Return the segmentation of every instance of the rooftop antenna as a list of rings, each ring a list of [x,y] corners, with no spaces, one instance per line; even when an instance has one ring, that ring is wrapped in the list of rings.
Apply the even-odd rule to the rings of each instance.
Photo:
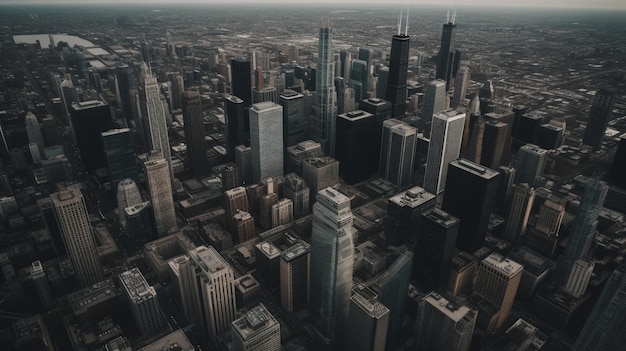
[[[455,0],[454,3],[454,9],[452,17],[452,19],[451,23],[454,24],[455,24],[456,18],[457,4],[457,0]]]
[[[447,12],[446,19],[446,23],[450,23],[450,9],[449,7]]]
[[[400,35],[401,33],[401,27],[403,11],[401,7],[401,11],[399,17],[397,26],[398,30],[398,33],[396,34]]]
[[[408,35],[409,23],[409,7],[407,7],[406,22],[405,31],[404,35],[406,36]]]

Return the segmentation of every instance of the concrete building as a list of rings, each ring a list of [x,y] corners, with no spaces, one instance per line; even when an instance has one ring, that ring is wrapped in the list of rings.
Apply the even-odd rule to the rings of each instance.
[[[161,237],[166,236],[170,230],[177,228],[176,216],[174,206],[171,178],[171,173],[169,169],[169,163],[160,152],[152,152],[149,157],[148,161],[144,162],[145,175],[155,220],[157,236]]]
[[[249,111],[250,115],[250,133],[252,173],[252,178],[253,182],[258,183],[263,179],[267,177],[277,177],[283,175],[283,128],[282,124],[283,118],[283,107],[272,102],[263,102],[252,105]]]
[[[124,212],[125,208],[139,204],[143,201],[141,194],[137,185],[133,179],[127,178],[120,181],[117,186],[117,193],[116,195],[118,207],[118,217],[123,226],[126,222],[126,217],[124,216]]]
[[[521,147],[519,151],[516,166],[515,183],[526,183],[533,187],[537,187],[539,184],[544,171],[547,155],[547,150],[541,148],[532,144],[528,144]]]
[[[231,335],[233,343],[233,351],[281,351],[280,325],[278,322],[265,307],[262,303],[247,312],[241,317],[232,322]]]
[[[339,162],[335,159],[331,157],[318,157],[306,159],[302,163],[302,177],[308,185],[310,190],[310,198],[315,198],[318,192],[325,188],[333,186],[339,183]]]
[[[386,344],[387,334],[389,323],[389,309],[377,300],[377,295],[371,290],[363,285],[359,285],[354,288],[350,302],[349,323],[348,330],[347,349],[352,350],[375,351],[384,351]]]
[[[387,209],[387,216],[385,219],[385,237],[387,245],[400,246],[398,245],[406,244],[413,248],[420,229],[421,215],[426,212],[434,208],[436,204],[436,196],[419,187],[414,187],[389,198]]]
[[[163,321],[155,288],[149,285],[137,267],[119,274],[119,279],[121,284],[122,294],[133,317],[134,321],[140,332],[144,335],[153,335],[159,332],[163,329]]]
[[[433,115],[446,109],[446,81],[438,79],[428,83],[425,88],[423,108],[422,109],[422,125],[428,126],[432,121]],[[429,131],[430,127],[426,127]]]
[[[424,177],[424,189],[429,192],[436,195],[444,191],[444,187],[446,183],[448,167],[449,163],[459,158],[465,121],[465,114],[452,109],[434,114],[432,118],[431,134]]]
[[[280,268],[281,305],[286,312],[293,313],[307,306],[309,302],[310,268],[310,245],[304,241],[299,241],[295,244],[281,253]]]
[[[294,220],[293,211],[293,203],[289,198],[284,198],[279,200],[276,204],[272,205],[271,211],[272,213],[272,222],[271,227],[273,228],[281,225],[285,225],[290,223]]]
[[[526,234],[527,226],[535,195],[534,189],[525,183],[522,183],[514,185],[513,193],[507,211],[507,221],[504,233],[505,238],[512,243],[517,243],[521,238],[521,236]]]
[[[381,145],[381,156],[379,164],[379,172],[382,178],[392,183],[398,188],[404,188],[409,186],[412,180],[417,141],[417,129],[395,119],[389,119],[383,122]]]

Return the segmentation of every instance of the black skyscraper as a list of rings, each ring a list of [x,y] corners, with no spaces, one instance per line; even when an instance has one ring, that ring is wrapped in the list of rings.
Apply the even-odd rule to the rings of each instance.
[[[375,155],[380,155],[382,131],[383,122],[391,117],[392,111],[392,106],[390,102],[379,98],[370,98],[359,101],[359,109],[374,115],[375,123],[375,130],[374,147],[373,151]],[[378,171],[378,163],[374,167],[374,171]]]
[[[101,139],[101,133],[109,130],[113,128],[110,108],[108,104],[104,102],[96,100],[92,100],[73,104],[70,111],[70,119],[73,136],[81,154],[81,158],[86,170],[90,172],[102,167],[106,167],[106,161],[104,149]]]
[[[205,129],[204,128],[201,97],[198,91],[185,91],[182,97],[182,105],[185,134],[185,138],[187,146],[187,159],[195,176],[206,175],[209,171],[209,164],[206,153]]]
[[[583,138],[583,144],[591,146],[595,152],[600,149],[600,148],[605,131],[608,124],[615,96],[614,92],[605,89],[601,89],[595,94]]]
[[[232,85],[231,90],[232,94],[242,99],[244,103],[244,107],[247,108],[251,106],[252,102],[252,91],[251,68],[250,61],[238,59],[231,60]]]
[[[132,112],[130,92],[132,80],[130,66],[121,63],[116,66],[116,72],[117,82],[121,103],[122,111],[126,120],[129,121],[131,120],[133,116]]]
[[[231,95],[227,95],[225,99],[225,109],[226,129],[225,134],[228,154],[231,160],[234,160],[234,148],[240,145],[250,146],[250,138],[249,119],[248,108],[244,107],[244,101],[239,97]]]
[[[454,15],[452,20],[443,25],[440,50],[438,54],[436,73],[436,78],[446,81],[446,89],[449,89],[451,78],[453,78],[453,74],[455,61],[455,43],[456,25],[454,22]]]
[[[609,185],[610,184],[626,190],[626,133],[621,135],[619,144],[613,161],[611,169],[608,178]]]
[[[406,99],[407,95],[406,90],[407,73],[410,42],[410,36],[399,34],[392,37],[392,42],[386,98],[392,105],[392,117],[394,118],[403,116],[406,108]]]
[[[342,114],[337,116],[336,125],[336,146],[335,157],[340,163],[340,176],[351,185],[369,178],[378,161],[373,155],[374,146],[372,142],[375,136],[375,120],[372,114],[359,110]]]
[[[457,249],[472,253],[483,245],[491,213],[495,203],[500,179],[498,172],[464,159],[459,159],[449,163],[442,209],[456,217],[460,220],[459,229],[456,244]]]

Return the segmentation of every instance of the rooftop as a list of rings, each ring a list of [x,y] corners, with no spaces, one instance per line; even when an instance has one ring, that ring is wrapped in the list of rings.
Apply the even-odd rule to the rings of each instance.
[[[73,109],[76,110],[90,109],[91,108],[103,106],[108,106],[106,102],[98,100],[90,100],[86,101],[79,102],[72,104]]]
[[[462,319],[466,317],[470,313],[474,313],[470,308],[464,305],[459,305],[452,301],[450,301],[438,294],[433,292],[426,296],[423,300],[424,302],[429,304],[437,310],[453,321],[458,322]]]
[[[265,101],[265,102],[256,103],[251,106],[250,109],[256,112],[258,112],[272,109],[277,108],[282,108],[281,106],[276,104],[273,102],[269,101]]]
[[[436,208],[423,214],[423,216],[437,223],[441,226],[446,228],[450,228],[459,223],[459,219],[453,216],[442,210]]]
[[[473,174],[481,177],[485,179],[490,179],[494,178],[500,174],[496,171],[491,169],[480,165],[465,159],[458,159],[451,162],[450,165],[452,165],[467,171]]]
[[[336,117],[352,121],[362,120],[363,119],[368,118],[373,116],[372,114],[361,110],[354,110],[356,111],[352,111],[342,114],[340,114]]]
[[[156,292],[155,288],[149,285],[140,271],[137,267],[119,274],[119,277],[123,287],[126,291],[128,295],[134,303],[139,303],[145,299],[156,298]]]
[[[108,136],[116,134],[130,132],[130,129],[128,128],[121,128],[119,129],[112,129],[101,133],[102,136]]]
[[[179,329],[171,333],[138,350],[139,351],[194,351],[195,349],[185,334],[181,329]]]
[[[117,292],[114,284],[112,280],[108,279],[97,283],[68,295],[68,301],[75,315],[76,314],[80,314],[86,312],[91,307],[103,301],[117,297]]]
[[[505,257],[499,254],[494,252],[484,259],[482,260],[482,264],[487,265],[495,269],[508,277],[512,277],[522,271],[524,267],[520,264]]]
[[[390,198],[389,201],[394,204],[401,207],[408,207],[415,208],[426,202],[427,202],[435,198],[436,196],[428,192],[422,188],[417,186],[398,194]]]
[[[380,318],[389,313],[389,309],[384,305],[377,300],[377,295],[370,289],[360,284],[353,289],[353,293],[351,297],[351,301],[362,309],[366,313],[373,318]]]
[[[292,246],[282,252],[282,257],[286,262],[290,261],[307,253],[310,252],[310,246],[307,242],[303,241],[299,241],[299,242]]]
[[[265,307],[262,303],[245,313],[246,314],[232,322],[233,328],[240,336],[242,340],[246,340],[267,329],[278,324],[277,321]]]
[[[229,269],[230,267],[223,257],[211,246],[208,247],[204,246],[200,246],[195,249],[189,251],[189,254],[205,273],[213,273],[221,271],[225,269]]]
[[[266,256],[270,259],[275,258],[281,255],[281,250],[278,248],[272,243],[266,241],[255,245],[256,248]]]

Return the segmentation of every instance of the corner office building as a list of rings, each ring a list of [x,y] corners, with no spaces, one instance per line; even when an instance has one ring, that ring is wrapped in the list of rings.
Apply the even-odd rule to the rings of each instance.
[[[253,308],[244,315],[232,322],[231,334],[232,338],[234,351],[281,351],[280,325],[278,322],[265,307],[262,303]]]
[[[143,335],[152,335],[158,332],[163,328],[163,324],[156,291],[155,288],[149,285],[137,267],[119,274],[119,277],[123,293],[128,307],[138,328]]]

